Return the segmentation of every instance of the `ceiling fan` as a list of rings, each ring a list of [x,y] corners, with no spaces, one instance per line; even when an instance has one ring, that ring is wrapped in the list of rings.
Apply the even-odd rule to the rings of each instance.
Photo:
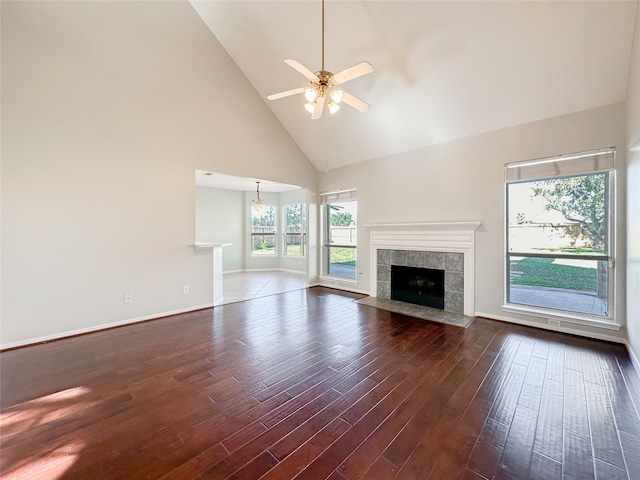
[[[338,111],[342,102],[362,112],[366,112],[370,109],[370,105],[348,93],[337,88],[340,84],[372,72],[373,68],[368,62],[364,61],[335,74],[325,70],[324,61],[324,0],[322,0],[322,65],[321,70],[314,73],[295,60],[289,59],[283,61],[310,80],[309,86],[297,88],[267,96],[268,100],[275,100],[297,94],[304,93],[306,101],[305,107],[311,114],[311,119],[320,119],[326,102],[330,115]]]

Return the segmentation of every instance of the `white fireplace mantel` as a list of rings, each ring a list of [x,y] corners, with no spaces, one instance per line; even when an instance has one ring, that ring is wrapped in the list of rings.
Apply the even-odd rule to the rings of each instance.
[[[427,251],[456,252],[464,254],[464,315],[475,316],[475,232],[482,222],[476,221],[469,222],[448,222],[368,224],[363,226],[370,232],[371,278],[371,297],[377,297],[377,265],[378,249]]]

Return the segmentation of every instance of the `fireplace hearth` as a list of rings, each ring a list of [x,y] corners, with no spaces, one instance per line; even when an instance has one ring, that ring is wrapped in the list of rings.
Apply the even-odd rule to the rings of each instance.
[[[391,265],[391,290],[390,295],[391,299],[440,309],[444,309],[445,297],[445,270],[395,265]]]

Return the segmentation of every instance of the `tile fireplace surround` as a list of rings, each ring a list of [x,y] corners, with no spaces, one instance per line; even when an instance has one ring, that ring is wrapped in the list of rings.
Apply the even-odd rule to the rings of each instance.
[[[441,269],[445,271],[445,310],[460,313],[469,316],[475,316],[475,232],[481,222],[443,222],[439,223],[416,223],[376,224],[364,225],[370,234],[371,276],[371,297],[390,298],[390,265],[401,265]]]
[[[464,253],[449,252],[405,250],[397,250],[377,249],[377,297],[383,299],[391,299],[391,266],[404,266],[443,270],[445,279],[444,292],[444,311],[459,313],[464,313]]]

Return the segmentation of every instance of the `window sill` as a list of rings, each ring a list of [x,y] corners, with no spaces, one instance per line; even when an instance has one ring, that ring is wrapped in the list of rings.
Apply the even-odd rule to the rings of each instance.
[[[549,325],[556,326],[561,326],[561,322],[571,323],[610,330],[620,330],[621,325],[611,320],[607,320],[599,317],[574,313],[515,304],[508,303],[501,306],[503,311],[548,319]]]

